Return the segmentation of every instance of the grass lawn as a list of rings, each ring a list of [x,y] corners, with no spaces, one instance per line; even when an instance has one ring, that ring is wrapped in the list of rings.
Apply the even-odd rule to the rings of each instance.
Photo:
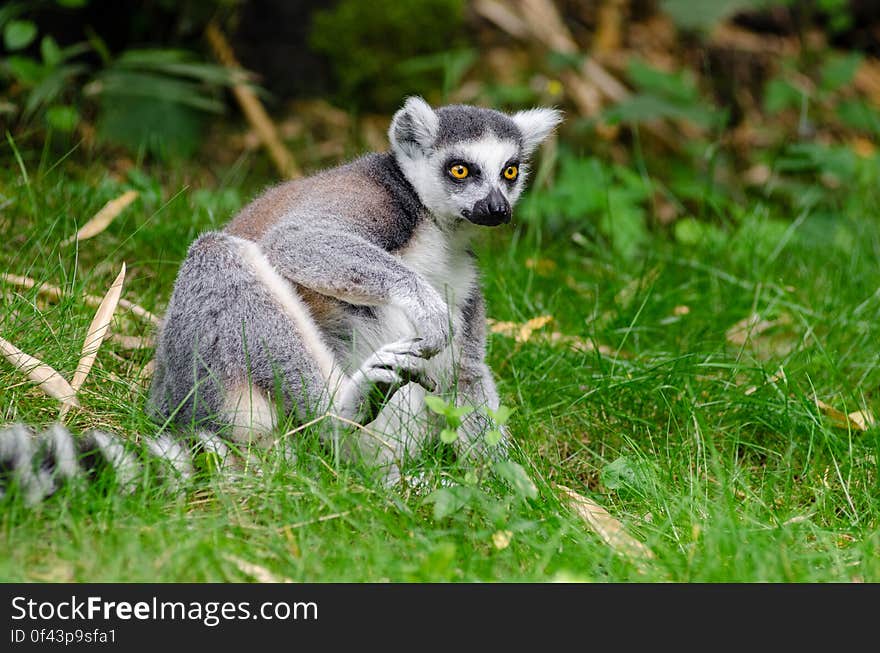
[[[266,474],[232,484],[208,475],[181,498],[147,490],[128,495],[105,491],[112,478],[83,489],[72,488],[31,509],[15,496],[0,505],[0,581],[248,581],[263,574],[300,581],[880,581],[880,488],[878,482],[880,431],[822,413],[814,398],[843,412],[880,412],[880,233],[876,193],[870,188],[841,192],[829,210],[788,213],[745,199],[739,215],[690,245],[656,232],[635,257],[622,258],[586,230],[538,231],[520,222],[495,232],[478,246],[490,319],[521,324],[544,315],[554,318],[519,340],[497,325],[489,353],[517,447],[512,457],[529,470],[539,492],[531,499],[494,476],[474,484],[439,446],[419,464],[460,489],[443,495],[456,501],[435,507],[428,497],[432,489],[386,488],[357,465],[338,465],[310,432],[299,439],[295,465],[278,459]],[[69,294],[51,303],[31,291],[1,285],[0,336],[71,378],[94,310],[80,299],[83,292],[102,296],[125,261],[128,270],[123,297],[161,314],[187,246],[201,231],[221,225],[266,182],[245,160],[227,170],[108,170],[99,162],[84,164],[74,156],[51,163],[25,151],[18,163],[8,147],[0,177],[0,270],[60,286]],[[100,427],[135,439],[158,430],[142,413],[146,395],[142,372],[153,352],[106,341],[82,393],[82,408],[67,415],[72,430]],[[45,425],[57,418],[59,404],[0,360],[0,420]],[[556,484],[571,488],[602,505],[654,554],[649,559],[632,559],[606,543],[561,501]],[[140,197],[106,231],[77,245],[61,245],[105,203],[132,188]],[[150,335],[145,324],[121,310],[116,331],[129,335]]]

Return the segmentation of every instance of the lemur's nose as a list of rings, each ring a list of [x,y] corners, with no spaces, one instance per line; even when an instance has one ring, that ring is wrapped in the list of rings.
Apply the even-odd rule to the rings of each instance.
[[[500,219],[500,222],[508,222],[511,216],[511,208],[509,203],[502,193],[497,189],[493,189],[486,199],[489,214],[494,218]]]
[[[495,226],[509,222],[511,218],[511,208],[509,203],[499,189],[493,189],[487,196],[475,203],[472,210],[463,212],[463,216],[467,219],[476,224],[486,226]]]

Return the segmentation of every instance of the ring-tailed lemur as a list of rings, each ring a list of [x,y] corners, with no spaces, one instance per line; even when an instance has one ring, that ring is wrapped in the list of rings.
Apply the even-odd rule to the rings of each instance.
[[[423,99],[411,96],[394,116],[389,129],[391,152],[369,154],[353,162],[271,188],[245,207],[222,231],[205,233],[192,244],[179,272],[159,336],[149,407],[155,417],[224,456],[227,443],[271,445],[280,413],[301,423],[313,416],[329,413],[350,430],[330,429],[346,454],[360,455],[384,466],[388,482],[396,480],[403,454],[415,455],[430,429],[424,399],[426,390],[455,394],[456,403],[497,408],[499,401],[493,376],[484,359],[486,346],[484,304],[470,242],[480,228],[510,222],[512,207],[523,190],[531,154],[562,120],[558,110],[539,108],[508,115],[495,110],[458,105],[432,109]],[[29,469],[21,477],[35,497],[50,493],[59,480],[77,475],[77,452],[91,446],[115,467],[133,465],[129,455],[109,434],[91,433],[75,448],[66,430],[54,426],[35,442],[19,425],[0,434],[0,466]],[[481,450],[481,434],[491,425],[484,413],[475,410],[462,423],[459,450],[468,454]],[[153,454],[172,460],[185,475],[187,451],[167,436],[149,443]]]

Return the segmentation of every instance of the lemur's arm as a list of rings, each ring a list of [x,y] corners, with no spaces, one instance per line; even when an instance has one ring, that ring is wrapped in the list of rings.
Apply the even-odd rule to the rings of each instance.
[[[477,409],[465,417],[462,422],[460,444],[461,451],[470,457],[487,453],[491,456],[502,456],[506,451],[509,438],[505,426],[498,427],[485,413],[486,408],[497,410],[500,402],[495,382],[491,370],[485,362],[486,344],[486,319],[483,295],[478,286],[473,287],[463,310],[464,328],[455,336],[459,346],[460,356],[457,379],[457,404],[473,406]],[[503,434],[502,440],[493,450],[489,449],[484,437],[487,431],[497,427]]]
[[[260,242],[261,248],[271,263],[289,280],[321,294],[330,296],[352,304],[369,306],[392,305],[402,309],[412,322],[422,340],[418,347],[423,355],[430,356],[442,350],[448,343],[450,329],[448,307],[439,294],[424,278],[385,250],[359,236],[329,225],[299,227],[283,222],[267,232]]]

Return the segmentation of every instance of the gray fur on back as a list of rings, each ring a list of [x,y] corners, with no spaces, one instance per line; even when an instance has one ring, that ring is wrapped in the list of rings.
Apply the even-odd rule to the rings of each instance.
[[[296,226],[306,226],[328,220],[340,228],[345,228],[388,251],[395,251],[405,246],[419,222],[427,217],[427,212],[411,184],[403,174],[394,157],[389,153],[371,153],[342,166],[322,171],[312,176],[284,183],[270,188],[241,211],[225,228],[227,233],[257,241],[273,226],[281,222]]]

